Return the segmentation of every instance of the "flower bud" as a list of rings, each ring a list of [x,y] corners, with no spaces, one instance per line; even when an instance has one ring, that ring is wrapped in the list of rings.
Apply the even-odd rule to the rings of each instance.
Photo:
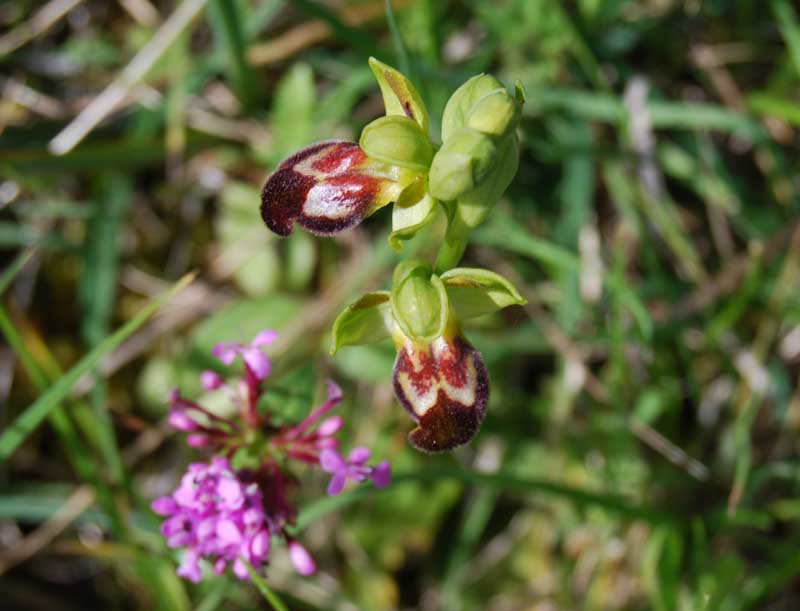
[[[295,540],[289,540],[288,545],[289,553],[291,561],[298,573],[303,576],[307,576],[313,574],[316,570],[316,565],[313,558],[303,545]]]

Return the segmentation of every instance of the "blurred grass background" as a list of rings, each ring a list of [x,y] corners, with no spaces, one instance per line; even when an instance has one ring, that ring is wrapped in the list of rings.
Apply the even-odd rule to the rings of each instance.
[[[163,424],[169,388],[200,395],[198,372],[214,364],[209,349],[219,340],[246,340],[263,327],[279,328],[269,406],[288,419],[306,413],[329,375],[345,387],[346,439],[393,460],[397,483],[383,493],[365,489],[323,500],[324,480],[312,475],[298,525],[321,568],[310,580],[293,575],[282,549],[274,549],[266,581],[291,609],[554,610],[792,610],[800,607],[800,386],[800,184],[800,10],[790,0],[394,0],[394,22],[383,1],[259,0],[7,0],[0,5],[0,326],[0,591],[7,609],[156,609],[169,611],[267,608],[254,587],[222,576],[191,587],[177,578],[148,501],[172,489],[187,462],[198,457]],[[383,112],[379,92],[365,61],[370,54],[410,72],[437,122],[451,90],[478,71],[492,72],[508,84],[519,78],[527,88],[519,175],[468,251],[464,263],[495,269],[516,282],[531,304],[476,322],[465,331],[487,359],[493,385],[489,415],[477,441],[449,456],[422,456],[404,443],[410,422],[391,394],[391,345],[347,349],[327,357],[329,323],[341,307],[362,291],[385,286],[396,256],[386,244],[390,214],[386,210],[338,239],[274,238],[259,221],[259,189],[268,172],[287,154],[318,139],[356,138],[362,126]],[[442,230],[440,222],[406,248],[431,259]],[[182,291],[177,280],[194,269],[198,274]]]

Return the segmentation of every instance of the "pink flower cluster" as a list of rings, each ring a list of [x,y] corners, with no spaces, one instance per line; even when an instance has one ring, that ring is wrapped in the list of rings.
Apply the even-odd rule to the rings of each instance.
[[[169,421],[175,429],[188,433],[187,442],[191,447],[212,449],[217,453],[209,463],[192,463],[175,492],[154,501],[151,508],[166,519],[160,528],[169,547],[186,549],[178,574],[195,582],[202,578],[200,559],[210,560],[215,573],[220,574],[230,566],[239,579],[249,578],[247,562],[257,571],[267,564],[273,537],[282,537],[286,542],[291,560],[299,574],[308,575],[315,571],[315,562],[307,550],[287,532],[287,527],[294,523],[297,511],[289,494],[299,481],[286,467],[290,459],[320,469],[332,474],[327,494],[339,495],[348,480],[360,483],[370,479],[378,488],[390,485],[391,469],[387,461],[374,466],[367,465],[371,454],[368,448],[355,448],[346,461],[338,452],[339,442],[335,436],[344,424],[342,417],[327,414],[343,401],[341,389],[333,382],[328,383],[328,399],[299,423],[276,426],[270,422],[269,414],[259,412],[258,403],[264,391],[263,382],[271,370],[271,363],[261,349],[276,339],[275,331],[261,331],[250,344],[226,343],[215,346],[213,353],[227,366],[241,356],[245,371],[244,379],[228,384],[216,372],[204,371],[200,380],[207,391],[227,387],[242,416],[238,419],[221,417],[174,391],[171,395]],[[247,453],[251,461],[256,447],[258,466],[237,470],[231,465],[240,451]]]
[[[199,563],[201,557],[212,560],[215,574],[222,574],[231,562],[234,573],[243,580],[249,576],[244,560],[257,569],[263,565],[269,553],[271,534],[259,483],[245,481],[232,468],[227,458],[216,456],[208,463],[192,463],[173,494],[156,499],[152,505],[154,511],[169,518],[162,524],[161,531],[171,548],[187,548],[183,562],[177,572],[181,576],[196,582],[202,578]]]

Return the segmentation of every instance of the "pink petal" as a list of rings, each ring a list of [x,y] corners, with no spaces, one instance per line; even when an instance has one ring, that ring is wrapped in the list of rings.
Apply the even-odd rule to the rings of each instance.
[[[165,496],[154,500],[151,504],[151,507],[154,512],[160,515],[165,516],[170,515],[176,511],[178,507],[176,502],[169,496]]]
[[[291,560],[295,568],[300,575],[307,576],[312,574],[316,571],[316,566],[314,561],[310,554],[301,544],[294,540],[289,542],[288,548]]]
[[[201,580],[202,574],[198,563],[199,557],[198,553],[192,550],[188,550],[185,555],[183,561],[176,571],[178,575],[187,579],[197,584]]]
[[[350,456],[348,462],[354,465],[362,465],[368,461],[371,455],[370,449],[366,447],[356,447],[351,451]]]
[[[372,477],[374,485],[378,488],[383,488],[388,486],[391,482],[391,466],[389,462],[385,461],[377,465],[373,470]]]
[[[227,519],[223,519],[218,522],[216,530],[216,533],[219,540],[223,545],[228,545],[239,544],[241,540],[241,533],[235,523],[231,520]]]
[[[271,369],[271,363],[267,356],[257,347],[249,347],[242,350],[243,358],[248,367],[250,368],[257,379],[262,380],[267,377]]]
[[[343,396],[343,393],[340,387],[337,383],[332,380],[328,380],[328,401],[334,402],[340,402]]]
[[[320,454],[320,464],[323,470],[330,473],[335,473],[343,470],[347,467],[344,459],[338,451],[331,449],[325,449]]]
[[[241,344],[234,342],[223,342],[215,345],[212,351],[213,356],[217,357],[223,364],[230,365],[235,359],[238,353],[241,349]]]
[[[217,485],[217,491],[223,501],[225,502],[229,509],[237,509],[244,503],[244,497],[242,487],[238,481],[230,478],[222,478]]]
[[[331,479],[327,488],[327,494],[330,496],[336,496],[341,493],[344,488],[347,479],[346,472],[342,471],[339,471],[334,473]]]
[[[221,376],[216,371],[206,370],[201,373],[201,384],[204,389],[209,391],[218,389],[222,386],[224,382]]]
[[[209,446],[211,443],[211,439],[208,435],[200,433],[195,433],[187,436],[187,445],[193,448],[201,448]]]
[[[227,563],[226,559],[222,558],[218,558],[214,563],[213,568],[215,575],[222,575],[227,567]]]
[[[270,344],[276,340],[279,335],[277,331],[267,329],[269,330],[264,330],[258,333],[252,341],[250,346],[258,347]]]
[[[343,419],[339,416],[334,416],[327,419],[320,424],[317,430],[318,434],[323,437],[329,437],[333,435],[341,429],[344,423]]]
[[[237,558],[234,563],[233,570],[236,576],[240,579],[245,580],[249,580],[249,573],[245,564],[241,559],[242,558]]]
[[[270,536],[268,531],[264,531],[262,530],[255,535],[250,543],[250,553],[254,563],[262,564],[264,560],[268,556],[270,548]]]
[[[176,408],[170,411],[168,418],[169,423],[174,429],[185,432],[195,431],[198,427],[197,423],[192,419],[184,409]]]

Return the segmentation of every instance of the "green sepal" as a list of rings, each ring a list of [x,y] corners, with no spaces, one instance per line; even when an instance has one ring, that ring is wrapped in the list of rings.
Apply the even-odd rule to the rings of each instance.
[[[429,130],[429,119],[427,110],[421,96],[408,78],[400,72],[372,57],[369,60],[369,64],[377,80],[381,90],[387,115],[398,115],[407,117],[415,121],[426,136]]]
[[[448,318],[449,307],[447,294],[444,285],[438,276],[434,275],[429,264],[416,260],[407,260],[400,263],[395,269],[391,294],[391,304],[394,320],[404,335],[418,342],[430,342],[444,333]]]
[[[331,354],[335,354],[340,347],[348,345],[357,345],[377,342],[390,336],[391,320],[391,297],[388,291],[377,291],[364,294],[357,300],[346,307],[339,315],[334,322],[332,332]]]
[[[429,191],[432,196],[442,201],[452,201],[472,190],[493,173],[497,158],[497,151],[495,143],[492,138],[474,129],[463,128],[453,133],[437,152],[430,167],[429,182]]]
[[[427,171],[433,158],[433,146],[415,121],[406,117],[393,115],[379,118],[373,121],[364,128],[360,137],[359,146],[370,158],[385,163],[414,170]]]
[[[445,143],[455,132],[467,125],[467,119],[476,102],[488,94],[498,90],[504,90],[502,84],[491,75],[483,74],[472,77],[461,86],[452,94],[445,107],[442,120],[442,139]]]
[[[523,305],[528,302],[519,293],[514,285],[504,277],[492,271],[475,268],[453,268],[440,276],[447,292],[450,305],[454,308],[459,319],[467,319],[491,313],[512,305]]]

